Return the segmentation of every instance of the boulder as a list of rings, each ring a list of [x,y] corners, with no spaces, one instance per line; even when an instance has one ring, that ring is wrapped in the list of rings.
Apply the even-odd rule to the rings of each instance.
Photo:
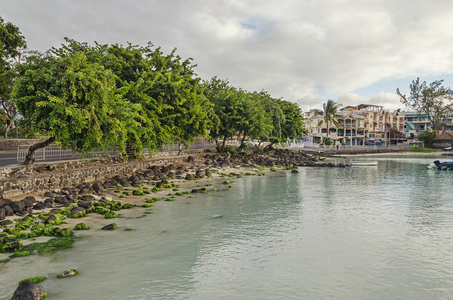
[[[12,220],[2,220],[4,221],[0,221],[0,226],[5,226],[13,223]]]
[[[23,202],[19,201],[11,201],[13,202],[9,203],[9,207],[13,210],[14,213],[17,213],[23,210],[24,210],[25,206],[25,204]]]
[[[300,172],[296,169],[294,169],[290,171],[292,172],[290,173],[298,173]]]
[[[4,208],[0,208],[0,220],[4,220],[6,216],[6,213]]]
[[[54,194],[48,191],[49,192],[45,192],[43,196],[44,197],[54,197]]]
[[[185,177],[186,180],[191,180],[195,179],[194,175],[192,174],[187,174]]]
[[[83,201],[94,201],[95,199],[96,198],[92,195],[84,195],[80,197],[80,200]]]
[[[36,201],[34,201],[30,199],[23,199],[22,202],[23,202],[25,207],[33,207],[33,206]]]
[[[55,197],[55,200],[54,198],[55,203],[60,204],[64,204],[66,201],[67,203],[67,201],[66,197],[58,196],[60,197]]]
[[[93,205],[91,201],[85,201],[81,200],[78,202],[78,206],[83,208],[86,209],[90,209]]]
[[[18,287],[15,291],[13,295],[12,300],[40,300],[46,297],[47,295],[43,287],[38,283],[36,283],[28,281],[23,281]]]
[[[39,202],[37,203],[33,206],[34,211],[35,210],[42,210],[46,208],[47,207],[43,204],[45,203]]]
[[[0,202],[0,208],[2,208],[7,205],[11,202],[13,201],[9,199],[4,198],[6,199],[2,199]]]
[[[102,227],[102,230],[116,230],[117,228],[117,224],[113,223],[112,224],[104,225],[106,226]]]
[[[45,220],[45,224],[50,224],[50,222],[54,222],[58,219],[57,218],[54,214],[50,214],[52,215],[49,215],[47,219]]]
[[[3,252],[14,252],[22,248],[22,244],[16,238],[12,237],[6,237],[0,240],[0,244],[2,244]]]
[[[98,182],[94,183],[91,187],[95,193],[97,193],[101,192],[105,190],[105,188],[102,183]]]
[[[14,212],[9,205],[7,205],[3,207],[5,210],[5,215],[8,216],[13,216],[14,214]]]
[[[68,269],[70,270],[66,270],[61,273],[56,277],[58,278],[63,278],[77,275],[79,273],[74,269]]]
[[[72,208],[70,212],[71,214],[76,215],[79,217],[81,217],[84,212],[85,212],[85,208],[81,207],[74,207],[76,208]]]

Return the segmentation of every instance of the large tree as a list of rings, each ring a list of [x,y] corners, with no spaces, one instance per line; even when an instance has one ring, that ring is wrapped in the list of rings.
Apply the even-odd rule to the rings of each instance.
[[[9,22],[7,24],[0,16],[0,105],[1,109],[0,114],[0,118],[5,124],[4,138],[6,139],[8,135],[8,131],[11,127],[16,116],[17,112],[15,104],[11,99],[11,95],[14,83],[17,76],[16,65],[20,62],[21,56],[26,46],[25,38],[21,33],[18,27]]]
[[[13,93],[18,109],[31,133],[35,133],[42,136],[48,136],[47,140],[30,147],[24,164],[33,164],[33,156],[35,151],[55,141],[62,147],[72,149],[79,152],[90,152],[94,150],[106,150],[110,148],[115,148],[124,153],[126,142],[129,136],[138,134],[141,123],[140,105],[131,103],[115,92],[115,78],[112,72],[104,69],[102,65],[89,61],[83,52],[76,52],[71,55],[63,56],[56,56],[49,52],[43,55],[38,53],[27,57],[26,62],[20,65],[20,75],[15,85]]]
[[[453,92],[449,87],[442,86],[443,80],[438,80],[433,82],[428,85],[426,81],[420,82],[419,77],[410,84],[410,95],[408,96],[401,93],[398,88],[396,92],[401,97],[401,101],[407,108],[415,110],[419,115],[426,115],[426,116],[433,127],[433,130],[437,131],[441,129],[441,120],[453,112],[452,106]]]

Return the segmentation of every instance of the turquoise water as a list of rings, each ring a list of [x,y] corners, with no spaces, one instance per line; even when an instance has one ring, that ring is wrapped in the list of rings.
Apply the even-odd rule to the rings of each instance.
[[[298,175],[283,171],[262,177],[248,176],[234,180],[233,189],[199,195],[194,198],[180,197],[173,202],[159,202],[154,205],[152,214],[142,217],[144,208],[122,211],[124,218],[115,220],[121,227],[115,232],[105,232],[95,229],[80,233],[74,249],[49,256],[33,256],[17,259],[0,266],[0,299],[10,299],[18,281],[28,277],[44,275],[49,278],[42,283],[49,295],[48,299],[451,299],[453,295],[453,172],[430,170],[425,167],[435,158],[427,156],[408,157],[388,156],[353,158],[364,160],[379,160],[378,167],[326,168],[300,168]],[[54,279],[57,274],[69,268],[76,268],[80,272],[79,276],[60,280]],[[99,227],[112,221],[99,219]],[[135,232],[124,231],[124,227],[135,227]],[[223,218],[212,218],[220,214]]]

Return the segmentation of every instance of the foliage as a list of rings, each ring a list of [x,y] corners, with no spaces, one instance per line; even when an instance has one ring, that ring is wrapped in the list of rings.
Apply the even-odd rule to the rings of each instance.
[[[76,224],[74,230],[89,230],[89,226],[85,223],[78,223],[80,224]]]
[[[338,112],[338,111],[342,105],[330,99],[325,103],[323,105],[323,110],[315,110],[315,114],[319,115],[323,115],[323,120],[319,120],[318,126],[321,126],[324,122],[326,123],[327,133],[327,138],[329,135],[329,126],[332,122],[335,126],[339,125],[335,118],[339,117]]]
[[[435,140],[437,135],[435,131],[424,131],[424,132],[418,135],[417,138],[420,141],[425,145],[423,146],[429,147],[433,144]]]
[[[20,61],[23,50],[26,48],[26,44],[24,36],[20,32],[18,27],[9,22],[7,24],[0,16],[0,87],[0,105],[1,109],[0,114],[0,120],[5,123],[4,132],[4,137],[7,138],[8,131],[11,127],[16,116],[17,112],[15,103],[11,100],[11,95],[14,83],[17,77],[16,66]]]
[[[401,102],[407,107],[415,110],[420,115],[426,115],[433,127],[433,130],[441,130],[441,120],[453,112],[451,104],[453,97],[453,91],[448,87],[442,86],[443,80],[438,80],[433,82],[428,85],[426,81],[420,82],[419,78],[415,79],[410,85],[410,96],[403,95],[397,88],[397,93],[400,97]]]
[[[35,277],[31,277],[23,280],[18,283],[19,285],[23,283],[23,282],[27,282],[27,281],[29,282],[38,283],[42,282],[47,279],[46,278],[45,276],[39,276]]]
[[[17,82],[13,93],[19,112],[25,117],[24,121],[31,132],[48,136],[55,139],[60,146],[80,152],[90,152],[96,150],[106,150],[110,148],[116,148],[124,152],[128,134],[135,132],[135,128],[141,125],[133,120],[140,119],[140,106],[131,103],[115,93],[115,79],[112,72],[104,69],[102,65],[89,62],[84,53],[78,52],[71,56],[55,57],[49,52],[43,55],[38,54],[28,57],[26,62],[20,66],[20,77]]]
[[[394,128],[390,128],[390,137],[393,138],[404,138],[405,136],[405,134],[401,132]]]

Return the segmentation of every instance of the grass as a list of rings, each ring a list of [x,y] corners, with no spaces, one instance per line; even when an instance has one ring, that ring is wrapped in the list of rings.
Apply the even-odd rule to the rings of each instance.
[[[441,152],[444,150],[440,149],[424,148],[410,148],[406,151],[410,152],[419,153],[426,153]]]

